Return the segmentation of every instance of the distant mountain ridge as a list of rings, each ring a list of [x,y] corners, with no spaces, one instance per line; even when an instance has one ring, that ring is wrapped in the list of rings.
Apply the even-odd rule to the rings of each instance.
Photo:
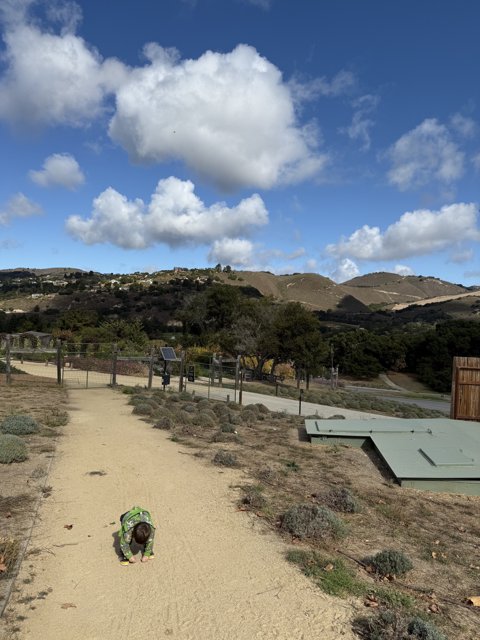
[[[315,273],[298,273],[287,275],[275,275],[269,272],[233,271],[228,266],[225,270],[211,269],[193,269],[179,268],[152,273],[116,274],[105,274],[68,267],[57,267],[41,269],[17,268],[0,270],[0,284],[8,279],[31,282],[34,288],[36,283],[53,279],[56,285],[67,285],[59,296],[61,287],[57,287],[57,293],[51,293],[49,302],[44,305],[51,307],[68,308],[75,283],[74,273],[78,273],[95,283],[81,289],[88,294],[83,304],[95,306],[96,297],[102,298],[105,304],[109,304],[104,286],[120,286],[125,292],[133,283],[145,289],[145,296],[150,285],[156,281],[160,286],[173,280],[212,281],[232,286],[252,288],[261,294],[282,302],[294,301],[301,303],[311,310],[320,311],[337,310],[347,313],[366,313],[381,309],[396,311],[415,304],[444,303],[451,300],[460,300],[459,304],[473,304],[476,296],[480,296],[475,287],[466,287],[436,278],[423,276],[406,276],[385,272],[378,272],[356,277],[339,285],[329,278]],[[41,296],[31,295],[17,300],[15,306],[27,311],[34,306],[44,307]],[[0,301],[0,309],[11,307],[11,299],[5,298]],[[44,287],[39,286],[39,292],[44,291]],[[462,298],[468,299],[463,303]]]

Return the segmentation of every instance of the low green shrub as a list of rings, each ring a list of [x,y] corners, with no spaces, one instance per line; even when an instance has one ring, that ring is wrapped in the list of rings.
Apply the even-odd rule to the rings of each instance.
[[[24,441],[18,436],[10,434],[0,435],[0,463],[5,464],[9,464],[13,462],[21,462],[27,459],[27,447]]]
[[[224,450],[220,450],[216,452],[216,453],[213,459],[213,463],[218,465],[230,467],[234,467],[238,465],[238,461],[236,456],[234,453]]]
[[[393,550],[384,550],[371,557],[365,559],[364,562],[369,565],[381,576],[394,575],[396,576],[405,574],[413,568],[412,562],[401,551]]]
[[[249,509],[256,510],[265,508],[267,506],[267,502],[266,497],[262,495],[262,491],[260,487],[256,486],[250,486],[244,488],[245,494],[241,502],[243,505]]]
[[[264,466],[259,469],[256,474],[256,476],[259,480],[272,484],[277,478],[277,472],[269,466]]]
[[[346,535],[347,529],[345,523],[329,509],[325,507],[309,504],[297,504],[288,509],[283,516],[281,523],[281,528],[296,537],[302,539],[308,538],[316,540],[321,540],[338,539]]]
[[[349,489],[344,487],[345,488],[334,488],[320,498],[329,508],[339,512],[348,513],[357,513],[362,509],[359,502]]]
[[[68,422],[69,417],[67,412],[63,410],[57,408],[53,408],[48,412],[47,412],[43,421],[46,426],[54,428],[54,427],[65,426]]]
[[[139,403],[135,405],[132,413],[138,415],[144,415],[149,416],[153,415],[154,411],[155,411],[154,407],[151,406],[151,404],[145,403]]]
[[[270,410],[264,404],[260,403],[256,403],[255,407],[256,406],[259,412],[260,413],[265,415],[270,413]]]
[[[164,430],[170,430],[174,426],[173,421],[170,417],[166,416],[164,416],[160,418],[154,423],[153,428]]]
[[[234,425],[230,423],[223,423],[220,428],[221,432],[226,433],[235,433],[236,431],[235,425]]]
[[[254,411],[247,409],[245,409],[241,414],[241,419],[244,423],[249,424],[253,424],[257,422],[258,414]]]
[[[413,618],[408,625],[407,632],[412,637],[421,640],[447,640],[445,635],[442,633],[432,624],[419,618]]]
[[[353,631],[358,635],[365,640],[447,640],[446,636],[441,632],[432,624],[419,618],[410,618],[398,611],[387,610],[379,612],[377,615],[370,617],[357,617],[353,622]]]
[[[200,412],[193,416],[192,420],[193,424],[206,428],[214,427],[218,425],[218,419],[215,415],[214,419],[209,413],[205,412]]]
[[[21,435],[26,435],[39,432],[39,426],[36,420],[32,416],[18,414],[9,416],[4,419],[0,426],[0,431],[6,434]]]

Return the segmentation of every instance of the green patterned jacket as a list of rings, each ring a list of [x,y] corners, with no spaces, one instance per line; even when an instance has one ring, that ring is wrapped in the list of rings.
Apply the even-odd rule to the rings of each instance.
[[[148,523],[151,527],[151,533],[145,545],[144,556],[148,557],[153,554],[153,543],[155,534],[155,530],[150,513],[141,507],[136,506],[131,509],[123,516],[119,533],[119,539],[121,551],[126,559],[130,559],[133,555],[130,548],[130,545],[132,541],[133,530],[136,525],[142,522]]]

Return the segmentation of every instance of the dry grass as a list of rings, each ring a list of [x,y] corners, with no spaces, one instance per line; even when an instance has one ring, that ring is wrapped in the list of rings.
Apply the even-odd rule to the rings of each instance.
[[[66,401],[66,392],[52,381],[25,375],[13,377],[13,383],[7,386],[2,375],[0,382],[0,421],[8,415],[21,414],[32,416],[40,424],[40,431],[23,437],[28,447],[29,457],[25,462],[0,465],[0,557],[3,556],[7,571],[0,572],[0,607],[2,607],[8,584],[15,566],[19,551],[29,530],[34,516],[35,506],[40,498],[44,499],[48,492],[43,491],[48,464],[55,449],[56,436],[61,432],[61,425],[66,424],[67,416],[65,409]],[[0,621],[0,637],[4,638],[17,637],[19,621],[8,616],[8,610]]]
[[[235,425],[235,439],[222,441],[221,448],[234,454],[249,484],[238,488],[241,503],[252,485],[261,493],[261,504],[243,507],[283,536],[288,544],[293,538],[279,529],[282,516],[293,505],[304,503],[316,504],[316,496],[348,487],[363,505],[360,513],[342,513],[341,517],[348,526],[349,535],[328,552],[332,562],[342,562],[353,576],[355,585],[361,580],[368,591],[381,592],[380,608],[408,609],[423,616],[434,616],[436,626],[444,629],[449,640],[465,640],[476,637],[480,616],[477,610],[464,605],[466,597],[477,594],[480,577],[480,524],[478,517],[480,498],[467,496],[424,492],[403,488],[395,484],[373,452],[342,446],[321,446],[302,441],[303,419],[279,413],[262,413],[262,419],[253,420],[249,407],[248,421],[238,420]],[[212,400],[209,406],[219,417],[217,426],[196,427],[194,434],[177,423],[170,432],[169,436],[193,449],[201,464],[210,464],[218,446],[215,435],[225,421],[225,410],[217,408],[218,403]],[[399,550],[411,559],[414,568],[405,576],[392,582],[368,572],[361,561],[385,549]],[[294,540],[297,548],[325,552],[325,544],[317,542],[300,543]],[[169,404],[167,392],[164,406]]]

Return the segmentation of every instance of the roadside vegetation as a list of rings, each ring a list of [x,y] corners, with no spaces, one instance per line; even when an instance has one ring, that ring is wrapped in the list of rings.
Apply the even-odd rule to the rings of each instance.
[[[188,447],[193,455],[203,463],[230,469],[232,488],[237,495],[236,509],[246,512],[282,537],[286,544],[286,560],[293,563],[324,592],[340,597],[353,597],[356,613],[353,628],[358,636],[367,640],[409,640],[419,638],[430,640],[464,640],[477,637],[479,610],[468,604],[468,599],[478,591],[480,564],[475,560],[480,530],[477,518],[479,499],[474,497],[422,492],[396,486],[372,451],[340,446],[321,446],[302,441],[303,418],[270,411],[262,404],[238,405],[199,398],[185,392],[180,394],[158,390],[151,392],[126,386],[122,391],[128,395],[132,409],[150,427],[164,432],[170,440]]]

